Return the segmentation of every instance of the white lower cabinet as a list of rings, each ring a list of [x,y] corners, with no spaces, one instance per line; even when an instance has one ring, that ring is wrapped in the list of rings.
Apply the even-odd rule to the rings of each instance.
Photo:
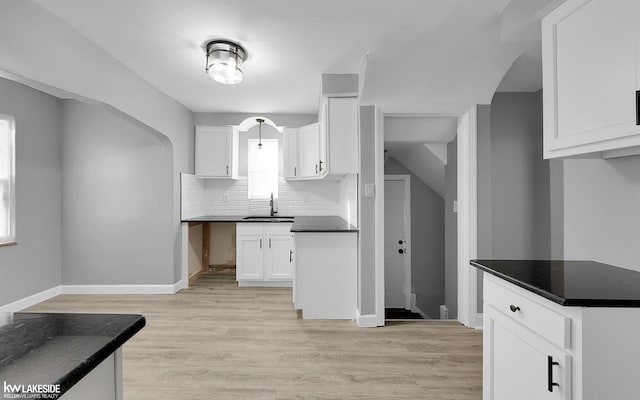
[[[546,399],[579,400],[624,399],[638,398],[638,385],[640,374],[637,364],[640,359],[640,340],[636,337],[640,327],[640,308],[576,307],[562,306],[485,272],[484,283],[483,372],[483,400],[537,400]]]
[[[294,241],[290,223],[237,223],[236,228],[236,278],[240,286],[292,286],[294,263],[293,253],[294,249]]]

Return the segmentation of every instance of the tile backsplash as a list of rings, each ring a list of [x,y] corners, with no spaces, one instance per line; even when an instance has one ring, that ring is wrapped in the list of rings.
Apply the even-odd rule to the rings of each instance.
[[[244,215],[259,214],[265,208],[261,201],[251,204],[247,197],[248,191],[248,184],[246,176],[235,180],[223,180],[198,178],[191,174],[182,173],[181,207],[183,219],[204,215]],[[280,179],[279,183],[277,205],[279,215],[336,215],[346,217],[346,206],[341,204],[343,185],[336,181],[315,180],[297,181],[287,181]]]

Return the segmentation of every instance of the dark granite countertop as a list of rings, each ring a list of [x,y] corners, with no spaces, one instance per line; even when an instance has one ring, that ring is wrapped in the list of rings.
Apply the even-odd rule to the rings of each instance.
[[[471,265],[564,306],[607,307],[640,307],[640,272],[591,261],[561,261],[511,260],[472,260]]]
[[[185,218],[180,221],[183,222],[252,222],[245,219],[246,215],[244,216],[231,216],[209,215],[200,216],[191,218]]]
[[[75,314],[53,313],[16,313],[12,315],[3,314],[10,320],[5,324],[0,326],[0,382],[18,385],[31,385],[40,384],[47,385],[60,384],[61,395],[67,391],[119,348],[145,326],[145,319],[142,315],[119,314]]]
[[[358,229],[351,225],[341,217],[335,216],[302,216],[300,217],[296,217],[291,229],[291,232],[358,232]]]
[[[351,225],[341,217],[337,216],[296,216],[290,218],[294,220],[291,230],[291,232],[358,232],[358,229]],[[251,223],[253,222],[264,223],[268,221],[257,219],[249,220],[244,216],[227,216],[205,215],[205,216],[183,219],[182,222],[222,222]],[[280,218],[285,218],[288,216],[277,216]]]

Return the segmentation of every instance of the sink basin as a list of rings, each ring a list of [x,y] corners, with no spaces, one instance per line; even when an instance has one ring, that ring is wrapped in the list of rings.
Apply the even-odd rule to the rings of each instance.
[[[292,216],[247,216],[249,217],[244,217],[243,220],[251,221],[270,222],[294,222],[294,217]]]

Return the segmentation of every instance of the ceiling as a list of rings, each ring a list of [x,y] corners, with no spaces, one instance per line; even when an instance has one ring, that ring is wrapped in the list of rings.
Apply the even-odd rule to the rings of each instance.
[[[496,88],[515,59],[527,49],[528,44],[504,42],[500,39],[499,14],[508,0],[252,0],[36,0],[40,5],[97,45],[149,83],[195,112],[306,113],[317,113],[321,73],[361,73],[364,78],[362,101],[368,104],[378,104],[384,112],[428,114],[433,113],[459,114],[474,104],[489,102]],[[245,80],[239,85],[230,86],[216,83],[205,74],[203,44],[210,38],[225,38],[239,41],[250,52],[245,67]]]

